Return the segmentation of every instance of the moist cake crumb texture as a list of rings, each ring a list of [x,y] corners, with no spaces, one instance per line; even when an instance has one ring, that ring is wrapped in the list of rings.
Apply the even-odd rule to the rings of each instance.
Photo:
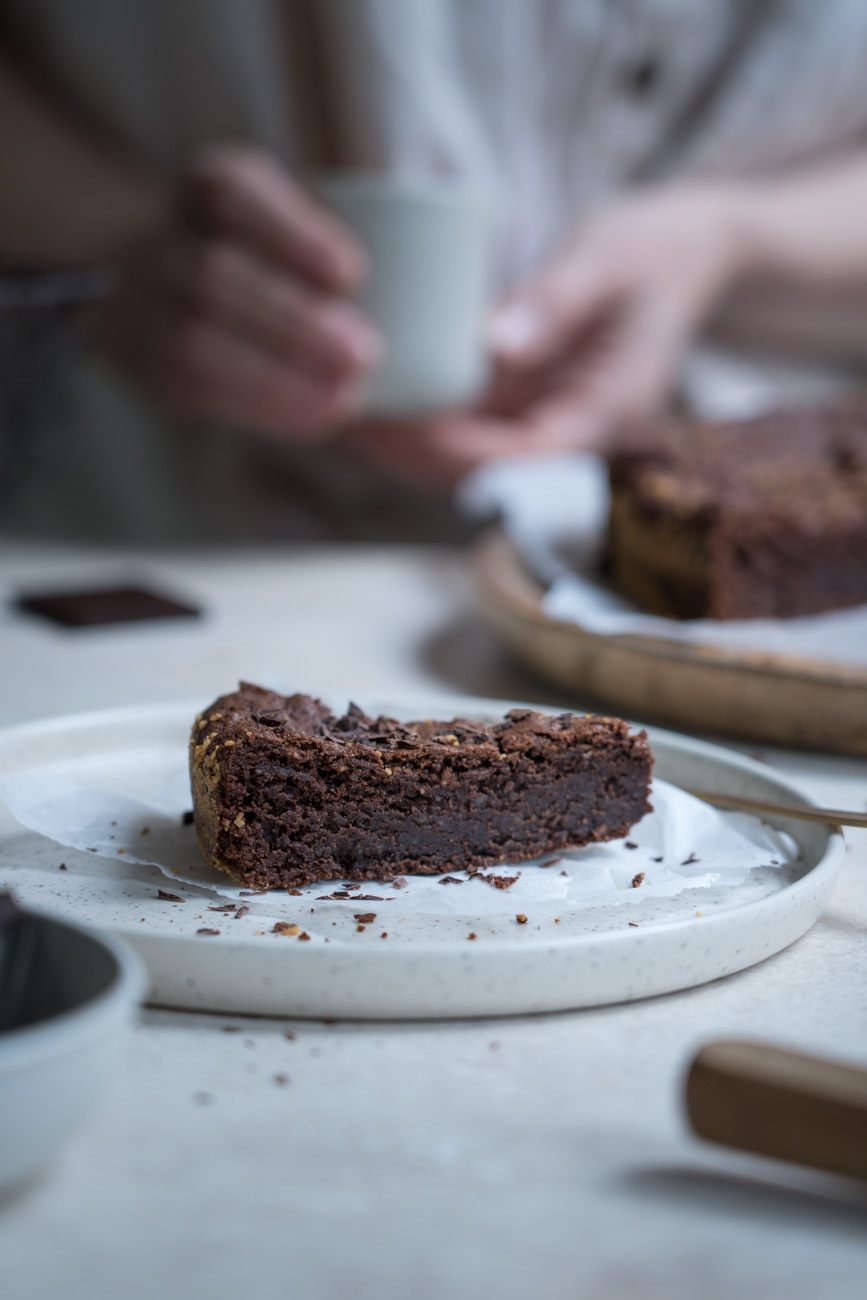
[[[294,887],[316,881],[399,880],[408,873],[438,874],[497,865],[623,836],[647,811],[652,758],[644,733],[634,733],[620,719],[570,714],[552,716],[517,708],[493,725],[462,719],[401,722],[385,717],[371,718],[353,704],[341,718],[307,695],[284,696],[247,683],[220,698],[196,719],[191,739],[190,758],[196,832],[205,859],[235,881],[258,889]]]

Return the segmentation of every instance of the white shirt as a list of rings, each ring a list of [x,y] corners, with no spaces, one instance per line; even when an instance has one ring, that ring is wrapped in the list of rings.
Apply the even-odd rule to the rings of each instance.
[[[122,145],[167,176],[179,171],[198,147],[212,140],[252,139],[275,151],[297,173],[331,163],[415,175],[445,172],[467,176],[490,192],[497,214],[498,286],[510,286],[534,267],[582,215],[620,189],[676,175],[761,174],[859,143],[867,129],[867,3],[858,0],[533,0],[74,0],[5,0],[0,9],[17,44],[53,82]],[[70,475],[78,478],[82,520],[104,519],[112,532],[140,536],[289,536],[332,531],[354,513],[372,533],[395,493],[327,451],[317,471],[317,456],[228,431],[177,431],[99,370],[87,369],[77,382],[77,414],[55,444],[61,464],[53,488],[47,468],[17,515],[46,522],[69,516]],[[398,509],[392,525],[399,532],[420,515],[414,504],[405,520]]]

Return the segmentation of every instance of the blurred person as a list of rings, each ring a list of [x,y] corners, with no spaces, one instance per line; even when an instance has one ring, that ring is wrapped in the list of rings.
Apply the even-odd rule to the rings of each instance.
[[[672,398],[689,344],[708,326],[727,322],[755,342],[857,369],[867,355],[867,155],[862,150],[867,121],[867,6],[851,0],[519,0],[76,0],[0,0],[0,255],[7,335],[18,333],[4,351],[39,401],[50,377],[32,369],[33,336],[21,338],[21,317],[55,320],[67,302],[76,338],[64,400],[36,427],[18,393],[5,422],[4,525],[10,530],[146,541],[367,537],[454,538],[464,530],[449,506],[448,490],[466,471],[492,457],[601,448]],[[407,177],[458,176],[484,188],[494,207],[498,299],[489,327],[491,384],[472,409],[376,426],[357,417],[359,400],[382,343],[350,298],[365,272],[364,249],[309,196],[304,177],[335,165]]]

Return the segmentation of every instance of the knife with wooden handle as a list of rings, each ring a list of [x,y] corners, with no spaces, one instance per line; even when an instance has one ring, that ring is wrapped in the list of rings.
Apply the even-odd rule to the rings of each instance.
[[[753,1042],[732,1040],[710,1043],[699,1051],[688,1072],[685,1100],[688,1117],[695,1132],[710,1141],[765,1156],[867,1180],[867,1070]]]

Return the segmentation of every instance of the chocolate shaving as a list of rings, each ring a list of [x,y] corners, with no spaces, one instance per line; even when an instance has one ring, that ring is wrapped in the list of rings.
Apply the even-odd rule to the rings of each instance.
[[[458,878],[448,875],[447,875],[440,878],[438,882],[439,884],[443,885],[451,883],[460,885],[466,882]]]
[[[368,924],[373,922],[376,917],[376,913],[372,912],[365,912],[367,913],[354,914],[354,918],[358,923]]]
[[[233,902],[226,905],[207,905],[207,910],[224,913],[227,912],[234,912],[236,906]]]
[[[250,910],[247,905],[242,905],[235,913],[234,919],[239,919],[246,915]]]
[[[528,919],[526,914],[521,913],[516,914],[516,919],[517,923],[522,924],[526,924]]]
[[[159,889],[158,892],[157,898],[164,901],[181,902],[187,901],[180,896]]]
[[[505,890],[511,887],[519,878],[521,874],[519,871],[515,876],[492,875],[486,875],[480,872],[474,872],[470,878],[482,881],[490,886],[499,890]]]
[[[251,714],[252,720],[268,727],[278,727],[289,724],[289,715],[287,709],[275,709],[273,710],[266,710]]]
[[[635,850],[639,848],[638,844],[632,841],[624,841],[624,848],[631,850]]]
[[[284,921],[277,921],[272,928],[272,933],[280,935],[297,935],[299,932],[299,928],[296,924]]]
[[[302,932],[302,933],[298,935],[298,941],[310,941],[310,936],[306,932]]]
[[[267,894],[268,890],[261,889],[259,890],[239,890],[239,896],[261,896]]]
[[[541,862],[539,865],[544,868],[548,868],[558,864],[563,859],[559,858],[552,858]]]
[[[219,935],[220,931],[218,929],[206,928],[201,928],[195,932],[199,935],[205,935],[210,936],[215,935]]]
[[[316,896],[316,901],[350,900],[351,901],[371,901],[386,902],[395,900],[374,895],[351,893],[344,891],[336,891],[330,895]]]
[[[407,887],[407,882],[405,878],[401,876],[396,876],[391,882],[391,886],[393,889],[400,890]]]
[[[645,872],[638,872],[633,878],[631,882],[632,889],[640,887],[645,878]]]
[[[680,865],[690,865],[699,862],[700,858],[699,859],[693,851]]]

